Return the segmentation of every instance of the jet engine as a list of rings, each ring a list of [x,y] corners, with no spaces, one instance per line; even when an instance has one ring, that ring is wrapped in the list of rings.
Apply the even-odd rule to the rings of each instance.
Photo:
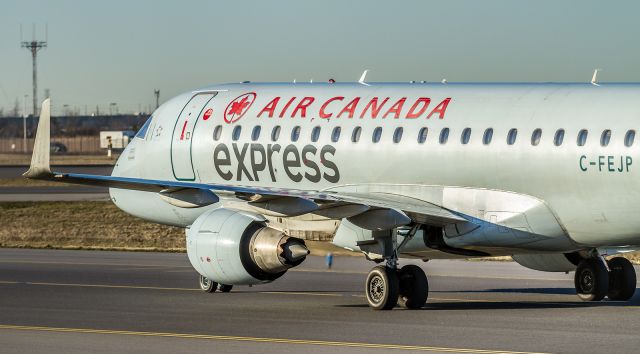
[[[289,268],[297,266],[304,261],[309,252],[303,240],[287,236],[283,232],[267,226],[266,219],[261,215],[240,211],[222,208],[217,208],[206,212],[199,216],[186,232],[188,257],[193,267],[203,276],[220,284],[237,285],[249,285],[270,282],[283,275]]]

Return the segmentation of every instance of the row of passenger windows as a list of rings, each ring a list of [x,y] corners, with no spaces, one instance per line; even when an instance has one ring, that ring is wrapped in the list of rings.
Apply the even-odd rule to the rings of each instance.
[[[558,129],[555,133],[553,139],[554,145],[558,146],[562,145],[565,137],[565,129]],[[578,146],[585,146],[589,131],[583,128],[578,133],[576,142]],[[489,145],[492,141],[494,133],[493,128],[488,128],[483,132],[482,141],[483,145]],[[624,137],[624,142],[625,146],[629,147],[633,145],[635,138],[636,130],[628,130]],[[531,137],[531,145],[536,146],[539,144],[542,136],[542,129],[537,128],[533,131]],[[600,146],[607,146],[611,139],[611,130],[607,129],[602,132],[600,136]],[[514,128],[508,131],[506,140],[508,145],[515,144],[518,134],[518,130]],[[470,140],[472,132],[472,128],[465,128],[462,132],[460,139],[461,144],[468,144]],[[439,134],[438,140],[440,144],[446,144],[449,138],[450,131],[449,128],[443,128]],[[418,143],[422,144],[426,141],[429,130],[426,126],[418,131],[417,139]],[[333,128],[331,132],[331,141],[335,143],[339,141],[342,133],[342,128],[338,126]],[[351,141],[355,143],[361,139],[362,127],[355,127],[351,133]],[[403,134],[403,127],[398,127],[394,130],[392,142],[398,143],[402,140]],[[301,133],[301,126],[296,126],[292,128],[290,138],[292,142],[298,141]],[[372,137],[372,142],[377,143],[381,140],[383,127],[377,127],[373,130]],[[321,127],[317,126],[311,130],[311,141],[316,142],[320,139]],[[275,126],[271,132],[271,141],[278,141],[281,133],[281,126]],[[235,142],[240,139],[242,131],[242,126],[234,126],[232,133],[232,138]],[[251,138],[254,142],[259,139],[261,132],[261,126],[255,126],[251,132]],[[220,125],[214,129],[213,137],[216,141],[220,139],[223,127]]]

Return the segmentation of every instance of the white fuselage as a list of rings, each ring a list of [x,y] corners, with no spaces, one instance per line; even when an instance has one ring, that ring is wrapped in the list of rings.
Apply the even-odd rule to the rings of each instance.
[[[221,85],[181,95],[162,105],[154,114],[145,134],[130,144],[120,158],[113,174],[118,176],[224,184],[401,196],[422,202],[427,202],[492,223],[543,235],[563,238],[560,248],[640,245],[640,185],[638,177],[640,136],[629,146],[625,146],[625,134],[640,127],[640,85],[624,84],[441,84],[246,84]],[[112,197],[118,206],[135,215],[161,223],[188,226],[207,208],[181,209],[164,202],[154,193],[111,189]],[[579,147],[578,136],[582,129],[588,130],[586,142]],[[609,143],[603,146],[601,136],[606,129],[611,131]],[[565,129],[561,145],[555,139],[558,129]],[[517,129],[515,142],[508,144],[509,131]],[[440,140],[444,128],[449,129],[447,142]],[[490,141],[483,141],[488,128],[493,130]],[[373,142],[377,127],[382,127],[378,142]],[[360,130],[358,141],[351,140],[355,128]],[[298,129],[300,138],[292,142],[292,132]],[[468,142],[463,137],[465,128],[470,128]],[[537,128],[540,132],[539,141],[535,136]],[[274,139],[274,129],[280,134]]]

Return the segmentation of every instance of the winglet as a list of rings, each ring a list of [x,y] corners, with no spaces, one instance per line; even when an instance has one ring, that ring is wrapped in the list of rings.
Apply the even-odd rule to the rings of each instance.
[[[591,84],[595,86],[600,86],[597,81],[597,76],[598,72],[602,69],[595,69],[591,80]]]
[[[364,70],[364,71],[361,76],[359,80],[358,79],[358,83],[368,86],[371,86],[365,82],[366,77],[369,70]]]
[[[24,177],[36,179],[51,177],[52,175],[50,168],[50,99],[48,98],[43,101],[34,146],[31,163],[29,170],[23,174]]]

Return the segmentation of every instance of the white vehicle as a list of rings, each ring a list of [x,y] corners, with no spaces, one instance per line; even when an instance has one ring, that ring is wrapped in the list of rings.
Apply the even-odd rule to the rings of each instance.
[[[366,298],[373,309],[391,309],[398,303],[408,308],[422,308],[428,296],[428,280],[421,268],[410,265],[398,268],[398,258],[422,259],[511,255],[520,265],[543,271],[562,272],[575,271],[575,288],[580,298],[589,301],[631,299],[637,281],[633,266],[621,256],[607,260],[603,257],[629,251],[640,244],[640,167],[636,129],[640,128],[640,84],[424,84],[360,83],[249,83],[218,85],[180,95],[156,110],[119,158],[111,177],[49,171],[49,101],[44,101],[32,163],[25,177],[72,183],[109,186],[112,201],[126,212],[153,222],[186,227],[188,259],[200,275],[200,285],[204,291],[229,291],[233,285],[271,282],[302,262],[308,253],[303,240],[291,236],[284,222],[297,219],[306,229],[325,228],[328,222],[338,226],[332,243],[366,255],[367,259],[385,264],[374,267],[366,279]]]
[[[132,131],[100,131],[100,149],[124,149],[128,144],[133,137],[135,133]]]

